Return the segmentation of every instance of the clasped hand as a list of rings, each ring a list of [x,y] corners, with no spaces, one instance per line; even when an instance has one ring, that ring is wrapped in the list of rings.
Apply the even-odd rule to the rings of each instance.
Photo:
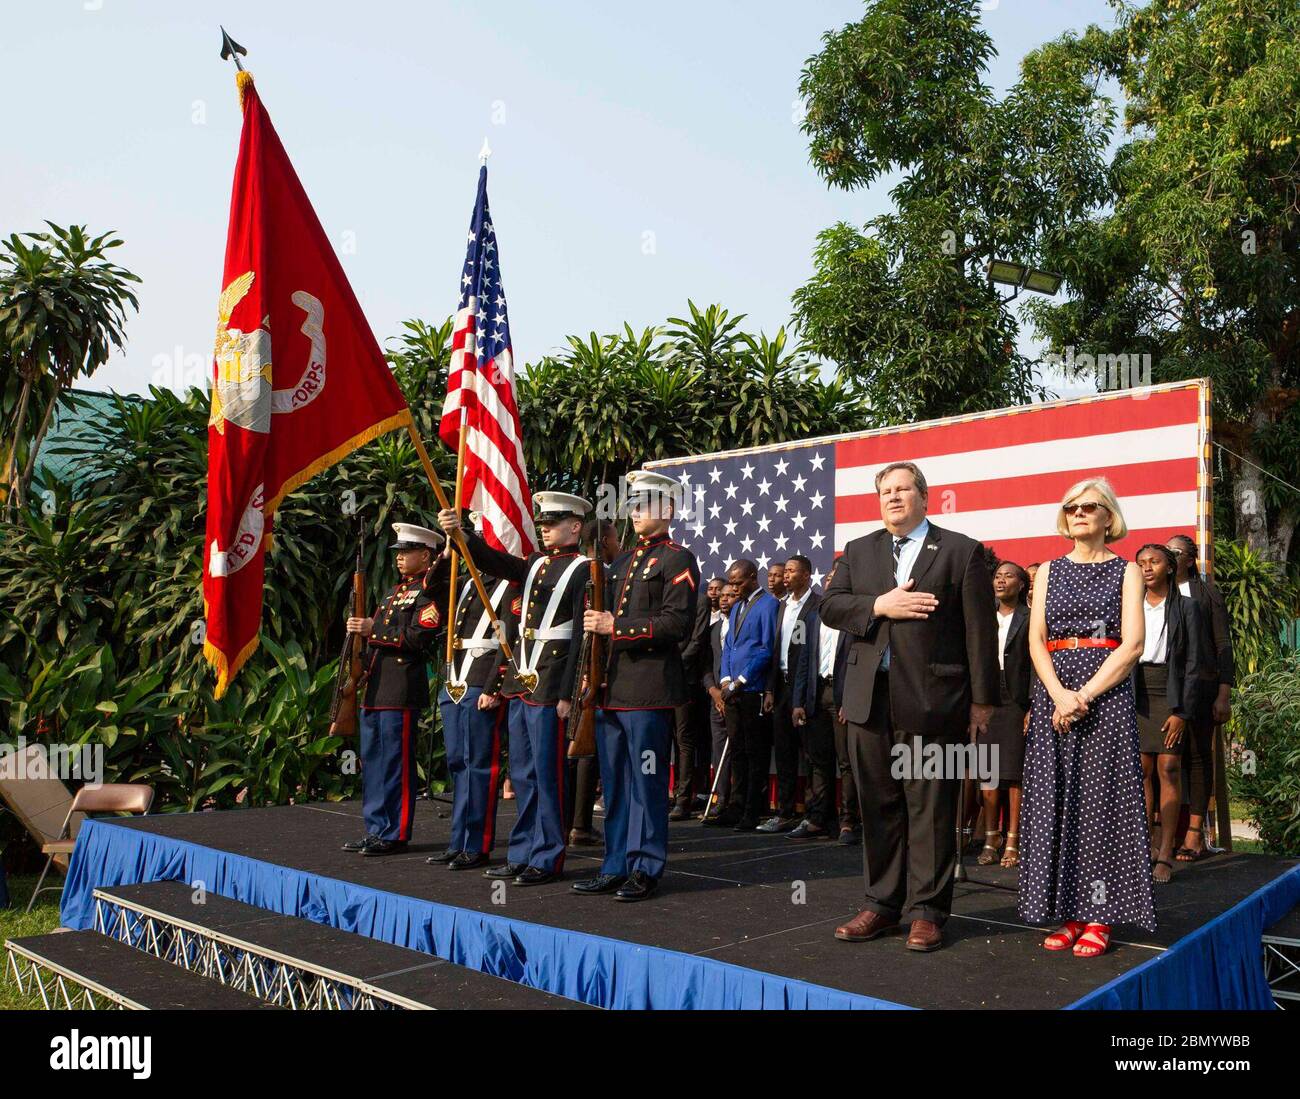
[[[1072,723],[1084,717],[1089,711],[1088,701],[1081,691],[1064,691],[1054,698],[1054,711],[1051,719],[1053,728],[1060,732],[1066,732]]]

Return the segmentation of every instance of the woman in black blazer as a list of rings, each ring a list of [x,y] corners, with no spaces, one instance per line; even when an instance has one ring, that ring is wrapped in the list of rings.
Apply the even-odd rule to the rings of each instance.
[[[997,603],[1000,666],[1000,700],[985,732],[978,735],[977,743],[983,751],[997,750],[997,785],[983,789],[985,844],[976,861],[981,865],[990,865],[999,859],[1000,817],[1001,790],[1007,792],[1007,821],[1005,847],[1001,852],[1001,866],[1011,868],[1019,864],[1018,835],[1025,739],[1030,701],[1031,662],[1029,654],[1027,625],[1029,618],[1027,598],[1030,582],[1026,569],[1012,562],[1002,562],[994,573],[993,588]]]
[[[1173,846],[1182,798],[1182,763],[1185,735],[1198,716],[1197,665],[1205,642],[1199,612],[1193,600],[1181,595],[1176,584],[1177,566],[1173,553],[1164,545],[1146,544],[1138,552],[1136,561],[1143,575],[1146,634],[1143,653],[1133,673],[1139,737],[1148,823],[1152,830],[1153,881],[1166,884],[1173,876]],[[1160,828],[1156,834],[1157,787]]]

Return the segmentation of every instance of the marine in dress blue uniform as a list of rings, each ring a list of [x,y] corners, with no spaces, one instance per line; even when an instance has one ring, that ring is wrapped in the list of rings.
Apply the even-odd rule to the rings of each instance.
[[[403,851],[411,837],[417,789],[415,753],[419,714],[429,706],[428,657],[442,623],[435,595],[447,588],[447,561],[442,557],[434,558],[444,540],[438,532],[406,523],[395,523],[397,563],[403,579],[388,592],[371,619],[349,619],[348,630],[366,635],[365,688],[360,715],[363,813],[367,836],[343,847],[370,857]]]
[[[636,547],[613,562],[607,576],[607,612],[585,611],[583,627],[609,636],[609,669],[600,693],[597,745],[605,802],[605,857],[599,876],[573,884],[574,891],[583,894],[613,893],[617,900],[636,901],[649,896],[656,888],[666,865],[669,806],[669,779],[674,709],[689,697],[680,646],[692,630],[700,574],[694,555],[669,538],[668,527],[681,486],[672,478],[645,470],[628,474],[629,506],[638,535]]]
[[[486,864],[494,845],[497,803],[502,775],[501,766],[510,701],[502,695],[509,666],[478,591],[469,577],[462,579],[455,606],[452,662],[438,700],[442,718],[448,768],[453,784],[453,806],[448,850],[427,860],[457,872]],[[512,607],[518,596],[518,587],[509,581],[484,575],[480,576],[509,645],[516,646]]]
[[[510,837],[506,864],[485,871],[488,877],[508,879],[516,886],[542,885],[562,876],[566,849],[566,807],[569,796],[565,725],[573,689],[580,636],[575,637],[575,621],[579,630],[589,569],[577,546],[583,519],[592,509],[589,501],[563,492],[538,492],[533,498],[545,548],[521,558],[490,546],[480,537],[467,531],[465,537],[473,561],[481,570],[519,585],[518,638],[515,654],[520,677],[508,677],[502,692],[510,698],[508,713],[510,779],[516,795],[517,818]],[[459,525],[459,518],[453,509],[438,514],[444,531]],[[530,687],[526,677],[536,675],[536,683]]]

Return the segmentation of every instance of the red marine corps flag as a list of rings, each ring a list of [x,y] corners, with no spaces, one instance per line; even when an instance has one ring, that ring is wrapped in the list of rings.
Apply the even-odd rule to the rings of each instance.
[[[243,114],[243,127],[234,180],[215,346],[209,426],[208,500],[203,575],[206,627],[204,654],[217,671],[216,698],[258,645],[265,559],[270,543],[273,515],[284,496],[377,435],[411,424],[410,413],[331,246],[260,101],[249,73],[237,74]]]

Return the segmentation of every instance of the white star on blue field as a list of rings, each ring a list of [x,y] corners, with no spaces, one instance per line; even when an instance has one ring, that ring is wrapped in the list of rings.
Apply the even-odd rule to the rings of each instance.
[[[671,527],[673,538],[696,555],[703,578],[722,576],[731,563],[743,557],[754,561],[762,569],[800,553],[813,563],[813,583],[818,586],[834,560],[835,501],[835,445],[827,443],[655,463],[655,471],[676,477],[686,488],[690,503]]]

